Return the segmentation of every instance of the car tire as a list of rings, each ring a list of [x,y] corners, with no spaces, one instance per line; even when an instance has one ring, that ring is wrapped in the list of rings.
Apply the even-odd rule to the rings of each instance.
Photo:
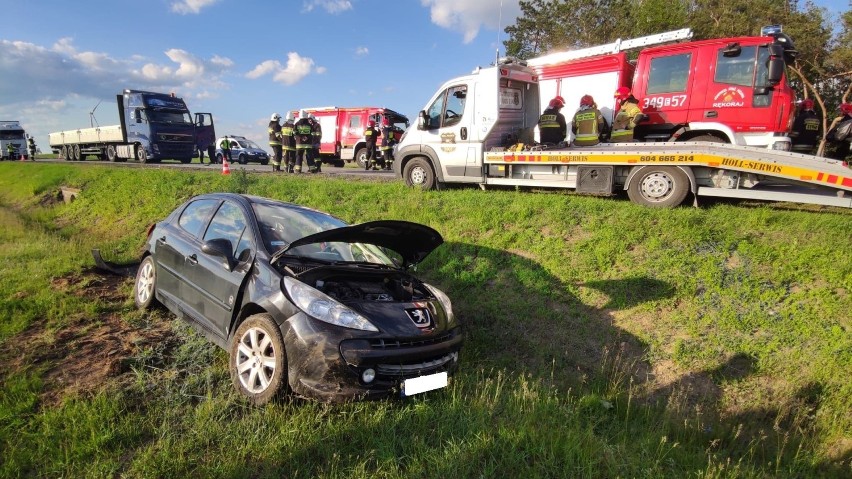
[[[405,164],[403,175],[404,180],[407,186],[412,187],[418,187],[425,190],[431,190],[436,188],[437,184],[434,172],[429,161],[423,158],[415,158]]]
[[[263,159],[265,160],[260,160],[260,164],[264,166],[268,165],[269,164],[269,160],[267,159]]]
[[[156,294],[156,267],[153,257],[148,255],[141,263],[137,271],[133,292],[134,301],[138,309],[146,310],[151,309],[156,302],[155,296]]]
[[[268,313],[251,315],[243,321],[232,336],[229,347],[229,369],[233,384],[242,396],[255,405],[263,405],[274,399],[287,385],[287,362],[283,336],[279,327]]]
[[[247,157],[244,155],[239,155],[238,159],[238,163],[242,165],[246,165],[248,162]]]

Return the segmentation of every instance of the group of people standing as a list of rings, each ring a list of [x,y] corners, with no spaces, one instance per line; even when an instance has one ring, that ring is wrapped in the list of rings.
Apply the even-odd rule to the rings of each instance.
[[[592,96],[587,94],[581,97],[579,107],[572,119],[571,129],[574,136],[573,144],[577,146],[593,146],[598,144],[607,137],[611,142],[633,142],[633,131],[637,123],[644,117],[638,105],[638,101],[631,93],[629,88],[620,86],[615,93],[614,97],[619,103],[619,110],[610,128]],[[540,131],[541,144],[559,145],[564,144],[567,134],[567,122],[561,111],[565,104],[564,100],[561,96],[557,96],[551,100],[540,117],[538,124]]]
[[[315,117],[304,110],[300,110],[297,119],[293,112],[287,112],[283,125],[279,123],[281,116],[277,113],[273,113],[270,119],[268,130],[269,138],[269,144],[273,152],[271,163],[273,171],[281,171],[282,163],[287,173],[302,173],[304,165],[308,168],[308,173],[321,173],[321,161],[319,153],[320,141],[322,134],[321,125]]]
[[[366,157],[364,165],[365,170],[377,169],[390,170],[393,160],[393,147],[396,142],[396,136],[394,135],[393,128],[388,118],[382,117],[382,130],[376,129],[376,122],[373,120],[368,121],[368,125],[364,132],[366,147]],[[380,149],[382,156],[377,156],[377,145],[379,136],[381,139],[381,144]]]

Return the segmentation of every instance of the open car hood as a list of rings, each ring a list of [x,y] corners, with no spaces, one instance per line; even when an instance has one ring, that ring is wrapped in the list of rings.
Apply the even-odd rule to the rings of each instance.
[[[403,259],[405,267],[419,263],[435,249],[443,243],[443,238],[438,232],[430,227],[416,223],[397,220],[380,220],[327,230],[304,237],[288,245],[280,254],[298,246],[323,242],[333,242],[362,243],[375,245],[389,249],[399,254]]]

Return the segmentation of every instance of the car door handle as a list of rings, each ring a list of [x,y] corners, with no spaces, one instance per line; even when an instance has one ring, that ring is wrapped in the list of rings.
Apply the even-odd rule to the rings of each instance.
[[[468,134],[468,132],[467,127],[462,127],[460,131],[460,134],[461,140],[467,140]]]
[[[197,255],[195,254],[190,255],[192,256],[187,257],[187,261],[192,264],[194,265],[198,263]]]
[[[710,110],[712,111],[707,111],[704,113],[704,117],[707,118],[717,118],[718,116],[718,112],[716,111]]]

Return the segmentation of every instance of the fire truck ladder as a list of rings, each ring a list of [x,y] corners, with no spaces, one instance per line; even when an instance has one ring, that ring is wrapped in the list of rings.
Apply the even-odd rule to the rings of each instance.
[[[616,53],[627,50],[677,41],[692,38],[693,34],[690,28],[676,30],[632,39],[624,40],[619,39],[612,43],[571,51],[557,52],[527,60],[527,64],[531,66],[539,66],[560,63],[577,59]]]

